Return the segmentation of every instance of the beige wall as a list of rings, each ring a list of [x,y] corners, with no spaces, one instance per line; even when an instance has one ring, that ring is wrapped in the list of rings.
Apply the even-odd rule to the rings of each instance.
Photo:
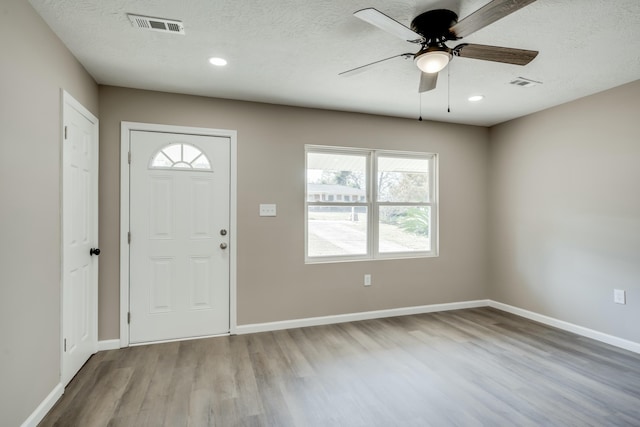
[[[100,245],[103,250],[100,262],[99,339],[119,337],[119,166],[120,124],[121,120],[238,130],[238,324],[245,324],[428,304],[490,298],[640,343],[640,311],[640,267],[639,126],[640,81],[492,128],[485,128],[222,100],[109,87],[99,88],[24,0],[3,0],[0,6],[0,148],[0,239],[0,425],[21,425],[60,380],[60,88],[64,88],[100,118]],[[304,143],[434,152],[440,154],[440,258],[304,265],[303,209]],[[277,218],[259,218],[257,206],[265,202],[278,204]],[[612,303],[612,288],[627,289],[627,306]],[[373,274],[373,287],[362,287],[364,273]]]
[[[100,270],[100,339],[118,338],[119,316],[118,242],[120,121],[132,121],[238,130],[238,324],[246,324],[410,306],[480,299],[486,297],[487,154],[488,132],[486,128],[260,104],[100,86],[101,135],[100,239],[102,251]],[[304,265],[304,144],[317,144],[434,152],[440,154],[440,258]],[[277,218],[262,218],[257,215],[259,203],[277,203]],[[364,273],[373,274],[373,287],[365,288],[362,284]]]
[[[66,90],[96,115],[98,110],[98,87],[25,0],[2,0],[0,6],[0,242],[0,426],[18,426],[27,418],[60,381],[60,225],[61,87]]]
[[[640,80],[620,87],[494,127],[491,131],[490,159],[491,221],[491,280],[488,294],[492,299],[640,343],[640,203]],[[627,289],[628,305],[613,304],[613,288]]]

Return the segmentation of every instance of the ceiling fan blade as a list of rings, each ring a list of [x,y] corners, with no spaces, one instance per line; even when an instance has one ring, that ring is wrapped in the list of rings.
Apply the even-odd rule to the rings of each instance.
[[[424,38],[419,34],[390,17],[373,8],[367,8],[355,12],[354,16],[389,33],[394,35],[406,41],[414,43],[420,43],[424,41]]]
[[[538,55],[538,51],[527,50],[476,44],[462,44],[455,47],[453,50],[454,55],[461,57],[482,60],[519,65],[526,65],[534,59]]]
[[[419,87],[419,93],[421,93],[432,90],[436,87],[438,77],[438,73],[429,73],[421,72]]]
[[[367,70],[371,67],[383,62],[396,58],[403,57],[406,59],[411,58],[415,55],[412,53],[402,53],[404,54],[397,55],[383,59],[361,66],[337,74],[345,77],[354,75]]]
[[[492,1],[458,22],[449,29],[458,38],[463,38],[508,15],[536,1],[537,0],[492,0]]]

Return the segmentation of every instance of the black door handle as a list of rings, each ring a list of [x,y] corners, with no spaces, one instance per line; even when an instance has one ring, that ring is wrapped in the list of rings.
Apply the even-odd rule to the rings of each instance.
[[[100,255],[100,249],[98,248],[91,248],[90,250],[90,254],[91,256],[96,255],[96,256]]]

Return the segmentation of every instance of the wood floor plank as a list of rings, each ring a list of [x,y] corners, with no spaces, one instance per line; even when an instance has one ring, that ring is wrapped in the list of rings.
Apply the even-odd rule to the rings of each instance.
[[[178,362],[179,349],[180,343],[174,342],[172,343],[157,344],[156,346],[145,346],[151,352],[158,351],[158,358],[156,367],[151,374],[149,385],[135,422],[135,426],[143,426],[156,427],[164,425],[165,416],[172,397],[171,389],[169,388],[175,367]]]
[[[127,420],[134,419],[141,408],[148,390],[152,377],[153,372],[156,370],[158,361],[158,352],[146,347],[132,347],[121,352],[124,353],[129,353],[127,358],[115,363],[118,365],[130,366],[134,367],[134,371],[130,380],[123,394],[115,411],[114,419],[124,423]]]
[[[155,426],[279,426],[347,426],[351,427],[388,426],[640,426],[640,355],[617,348],[491,308],[470,309],[252,334],[127,348],[95,354],[70,383],[63,396],[42,422],[40,426]]]

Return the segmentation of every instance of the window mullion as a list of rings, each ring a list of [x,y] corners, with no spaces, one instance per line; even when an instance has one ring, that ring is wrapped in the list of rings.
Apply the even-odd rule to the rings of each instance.
[[[373,258],[377,258],[379,250],[378,236],[379,230],[378,221],[379,217],[378,206],[378,191],[377,168],[377,152],[373,151],[370,155],[371,159],[370,163],[371,171],[370,175],[371,199],[370,201],[371,205],[370,209],[371,211],[370,220],[371,218],[371,224],[369,228],[369,237],[371,241],[370,246],[370,253]]]

